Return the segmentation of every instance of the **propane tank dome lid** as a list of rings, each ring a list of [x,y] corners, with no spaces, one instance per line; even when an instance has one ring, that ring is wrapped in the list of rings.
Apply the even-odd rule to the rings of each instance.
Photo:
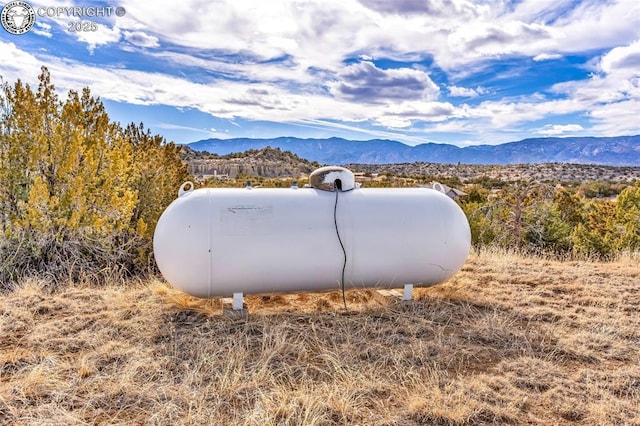
[[[311,187],[322,190],[329,191],[334,191],[338,190],[343,191],[348,191],[354,189],[356,186],[354,173],[346,168],[338,166],[326,166],[315,170],[309,175],[309,183]]]

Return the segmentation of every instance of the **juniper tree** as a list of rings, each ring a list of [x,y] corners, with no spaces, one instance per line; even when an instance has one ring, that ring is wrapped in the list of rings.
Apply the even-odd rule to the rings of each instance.
[[[65,101],[60,101],[47,69],[43,66],[36,92],[19,80],[13,86],[3,83],[0,102],[0,201],[3,238],[1,242],[0,282],[31,272],[45,273],[54,278],[68,277],[77,278],[100,271],[137,272],[140,258],[149,259],[151,234],[161,212],[174,198],[179,184],[187,178],[186,169],[180,160],[179,149],[147,131],[132,125],[123,130],[118,123],[111,122],[102,102],[86,88],[79,92],[71,89]]]

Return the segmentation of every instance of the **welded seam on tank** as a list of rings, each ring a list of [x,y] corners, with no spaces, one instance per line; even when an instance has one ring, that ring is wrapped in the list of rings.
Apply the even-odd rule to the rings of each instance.
[[[211,191],[208,187],[207,192],[207,198],[208,204],[207,208],[208,226],[208,233],[207,231],[208,239],[209,270],[208,273],[208,298],[211,298],[212,291],[213,263],[212,233],[212,221],[213,217],[211,205]]]

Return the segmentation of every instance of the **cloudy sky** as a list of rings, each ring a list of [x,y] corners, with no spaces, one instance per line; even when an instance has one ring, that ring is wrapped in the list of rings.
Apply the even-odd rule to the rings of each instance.
[[[15,35],[0,29],[0,76],[9,83],[19,79],[35,85],[42,64],[48,67],[61,94],[87,86],[104,101],[111,118],[122,123],[139,122],[177,143],[214,137],[341,137],[363,140],[379,138],[397,140],[413,145],[426,142],[452,143],[460,146],[483,143],[493,144],[539,136],[611,136],[640,134],[640,0],[239,0],[196,0],[168,1],[116,0],[111,2],[27,1],[36,12],[36,24],[27,34]],[[56,9],[75,6],[112,7],[111,17],[70,17]],[[115,16],[115,7],[124,7],[124,16]]]

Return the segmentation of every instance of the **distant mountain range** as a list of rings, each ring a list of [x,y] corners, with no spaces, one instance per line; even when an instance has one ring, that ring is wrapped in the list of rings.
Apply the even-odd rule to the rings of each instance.
[[[397,141],[383,140],[354,141],[339,138],[319,139],[303,139],[291,137],[282,137],[271,139],[250,139],[246,138],[226,139],[207,139],[188,144],[194,151],[205,151],[222,155],[270,146],[291,152],[303,158],[323,164],[345,164],[349,163],[376,164],[409,163],[416,162],[478,164],[503,164],[560,163],[593,164],[621,166],[640,166],[640,134],[634,136],[600,137],[535,138],[496,145],[480,145],[461,148],[453,145],[430,143],[422,144],[412,147]]]

